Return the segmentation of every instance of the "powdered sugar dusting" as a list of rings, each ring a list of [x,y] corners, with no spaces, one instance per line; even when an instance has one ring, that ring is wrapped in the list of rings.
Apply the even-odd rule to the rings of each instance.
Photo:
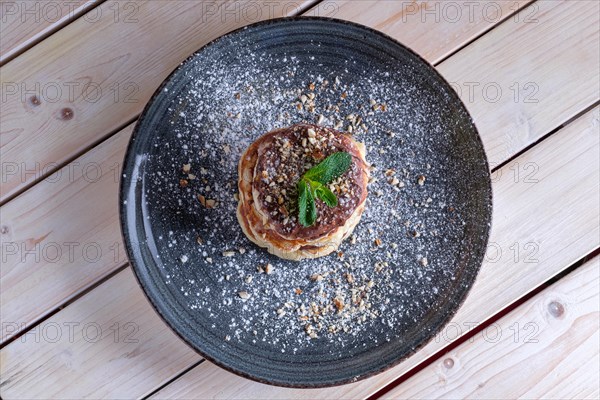
[[[321,44],[315,41],[297,53],[284,49],[267,51],[258,44],[238,36],[224,39],[204,51],[181,78],[163,89],[178,92],[165,115],[157,117],[170,120],[170,128],[156,133],[153,150],[148,156],[144,181],[147,214],[152,216],[152,230],[166,232],[148,244],[156,249],[167,290],[183,294],[185,300],[180,306],[206,335],[220,337],[224,348],[234,343],[249,343],[270,352],[310,355],[324,342],[332,344],[326,358],[344,358],[351,349],[377,347],[422,328],[425,317],[456,289],[455,279],[463,266],[464,252],[470,251],[469,226],[472,199],[482,194],[465,192],[465,174],[480,174],[475,165],[464,158],[469,146],[450,116],[457,111],[443,87],[424,80],[416,65],[371,63],[359,57],[340,60],[317,49]],[[244,235],[236,219],[237,167],[239,158],[248,145],[265,132],[301,122],[317,123],[354,134],[367,148],[367,159],[373,166],[366,208],[352,238],[345,241],[337,252],[319,259],[296,262],[282,260],[253,245]],[[219,51],[232,45],[235,39],[236,57],[223,57]],[[313,53],[314,62],[305,55]]]

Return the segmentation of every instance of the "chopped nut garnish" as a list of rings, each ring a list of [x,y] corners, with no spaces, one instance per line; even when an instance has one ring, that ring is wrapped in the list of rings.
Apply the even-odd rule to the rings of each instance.
[[[315,281],[321,281],[323,280],[323,276],[319,274],[313,274],[312,276],[311,274],[310,280]]]
[[[247,277],[246,275],[245,282],[247,283],[251,283],[253,279],[254,278],[250,275],[248,275]]]
[[[390,176],[395,175],[396,171],[393,169],[387,169],[385,172],[385,176]]]
[[[426,266],[428,265],[428,261],[426,257],[422,257],[420,260],[420,262],[422,266]]]
[[[352,274],[348,273],[345,274],[345,275],[347,282],[351,284],[354,283],[354,278]]]
[[[241,94],[238,92],[239,93],[235,93],[234,98],[235,96],[235,99],[239,100],[241,98]]]
[[[309,82],[308,88],[309,90],[314,91],[315,87],[315,85],[312,81],[310,84]]]
[[[242,247],[238,249],[238,250],[240,254],[244,254],[246,251],[246,249]]]
[[[401,182],[395,177],[392,178],[387,181],[392,185],[395,186],[399,184]]]
[[[305,330],[308,335],[312,338],[316,338],[317,336],[315,332],[314,331],[314,327],[313,329],[312,325],[309,324],[305,326]]]
[[[272,274],[272,273],[274,270],[274,268],[272,264],[268,263],[264,268],[266,274]]]
[[[184,188],[188,186],[188,181],[185,179],[180,179],[179,183],[182,188]]]
[[[251,296],[248,292],[244,291],[240,291],[239,293],[238,291],[238,296],[242,299],[246,300],[250,298]]]
[[[338,296],[333,299],[333,302],[339,312],[340,312],[344,309],[345,305],[343,299],[342,299]]]
[[[379,273],[380,272],[385,268],[387,263],[385,262],[376,262],[374,266],[375,272]]]
[[[191,164],[187,163],[189,164],[184,164],[182,168],[183,172],[185,173],[189,173],[191,169]]]
[[[381,239],[377,238],[374,240],[374,244],[377,246],[380,246],[382,243]]]
[[[419,175],[417,179],[417,181],[418,185],[423,186],[426,180],[426,177],[423,175]]]
[[[310,128],[309,129],[308,127],[307,132],[309,138],[314,138],[316,137],[316,133],[314,129]]]
[[[197,236],[196,241],[199,245],[202,245],[203,243],[203,241],[201,237],[199,236]]]
[[[206,208],[210,209],[215,208],[217,204],[216,201],[216,200],[211,199],[207,199],[206,202]]]
[[[222,254],[225,257],[233,257],[236,253],[233,251],[223,251]]]
[[[205,196],[199,194],[197,197],[200,202],[202,206],[206,207],[206,200]]]
[[[303,293],[303,292],[300,288],[296,288],[294,291],[296,295],[299,295]]]

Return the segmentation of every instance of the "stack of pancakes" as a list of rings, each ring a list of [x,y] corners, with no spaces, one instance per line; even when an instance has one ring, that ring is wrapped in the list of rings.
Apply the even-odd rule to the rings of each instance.
[[[365,205],[369,175],[369,167],[365,159],[365,147],[350,136],[325,127],[307,124],[299,124],[286,128],[278,129],[265,134],[250,145],[240,159],[238,170],[239,201],[237,215],[240,225],[248,238],[271,253],[285,259],[296,260],[320,257],[335,251],[343,240],[350,235],[360,219]],[[329,207],[319,199],[315,199],[318,216],[314,225],[307,227],[298,223],[298,202],[297,183],[305,172],[334,152],[348,152],[352,158],[351,166],[346,172],[328,185],[338,199],[337,207]]]

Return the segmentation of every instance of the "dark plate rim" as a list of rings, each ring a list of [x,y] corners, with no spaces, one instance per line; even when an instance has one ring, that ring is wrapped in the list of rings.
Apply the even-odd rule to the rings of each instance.
[[[145,118],[156,98],[162,93],[164,88],[170,83],[174,76],[206,48],[211,46],[224,38],[249,28],[281,23],[292,23],[299,20],[350,25],[354,28],[362,29],[366,33],[382,37],[394,43],[427,65],[439,79],[447,84],[450,89],[449,93],[455,103],[469,118],[476,134],[476,140],[481,148],[488,178],[487,183],[490,218],[484,240],[485,244],[482,248],[487,249],[492,225],[493,195],[489,162],[479,131],[468,109],[449,83],[432,64],[410,48],[388,35],[384,33],[364,25],[349,21],[330,17],[306,16],[294,16],[277,18],[261,21],[238,28],[216,38],[207,43],[184,60],[170,73],[152,95],[137,120],[125,152],[119,187],[119,216],[121,233],[128,259],[134,273],[135,278],[152,307],[169,328],[173,332],[184,342],[206,360],[230,372],[251,380],[270,385],[293,388],[313,389],[337,386],[357,382],[381,373],[394,367],[415,354],[433,340],[453,318],[464,303],[470,292],[481,268],[485,253],[480,255],[476,273],[463,282],[468,286],[456,303],[456,307],[448,313],[446,321],[430,332],[429,337],[403,356],[394,361],[374,370],[356,377],[309,384],[277,380],[271,381],[238,369],[234,366],[222,362],[206,354],[176,329],[169,321],[160,309],[143,281],[141,268],[146,268],[142,260],[136,260],[131,244],[127,220],[128,209],[131,205],[125,206],[124,202],[127,198],[123,176],[125,169],[131,162],[132,150],[136,137],[140,134],[140,122]]]

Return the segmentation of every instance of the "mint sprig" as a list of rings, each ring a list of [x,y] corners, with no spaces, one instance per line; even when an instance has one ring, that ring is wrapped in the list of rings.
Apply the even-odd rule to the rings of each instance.
[[[336,179],[348,170],[352,161],[351,155],[346,152],[337,152],[332,154],[320,163],[307,171],[302,177],[297,185],[298,193],[298,216],[300,224],[306,227],[312,226],[315,222],[317,218],[317,212],[315,202],[315,198],[320,198],[328,207],[334,207],[338,205],[338,200],[335,194],[326,186],[332,181]]]

